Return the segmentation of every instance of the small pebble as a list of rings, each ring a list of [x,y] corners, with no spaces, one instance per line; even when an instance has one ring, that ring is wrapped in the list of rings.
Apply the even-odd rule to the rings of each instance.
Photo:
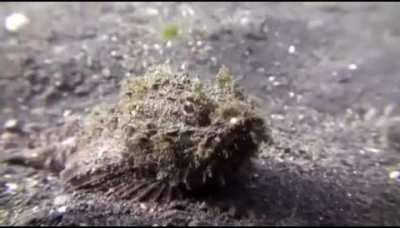
[[[109,79],[111,77],[111,73],[110,69],[106,68],[105,67],[102,71],[102,75],[106,78]]]

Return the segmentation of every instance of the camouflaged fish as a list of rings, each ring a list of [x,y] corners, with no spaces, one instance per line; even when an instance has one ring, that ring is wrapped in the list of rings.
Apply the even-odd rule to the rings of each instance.
[[[243,167],[250,163],[251,158],[257,154],[260,143],[272,143],[269,131],[262,118],[257,115],[254,104],[248,100],[234,82],[227,69],[223,67],[216,76],[216,83],[208,86],[184,73],[175,74],[166,66],[159,66],[150,70],[142,77],[136,77],[125,80],[122,84],[119,102],[113,105],[99,107],[83,120],[76,147],[72,153],[57,160],[48,155],[47,164],[54,167],[69,189],[99,191],[108,196],[123,199],[167,201],[190,194],[200,193],[207,189],[223,185]],[[29,159],[22,162],[29,165]]]

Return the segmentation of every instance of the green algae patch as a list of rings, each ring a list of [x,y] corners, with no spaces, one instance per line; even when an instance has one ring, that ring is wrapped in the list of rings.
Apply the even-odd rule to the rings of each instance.
[[[179,35],[179,29],[177,25],[175,24],[167,24],[163,26],[161,30],[161,37],[166,40],[171,40],[175,38]]]

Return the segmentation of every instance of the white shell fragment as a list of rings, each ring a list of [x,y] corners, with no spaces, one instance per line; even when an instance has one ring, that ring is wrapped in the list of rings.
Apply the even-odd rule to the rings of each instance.
[[[19,124],[18,120],[16,119],[11,119],[7,121],[4,125],[4,129],[9,130],[13,130],[18,128]]]
[[[400,180],[400,171],[393,171],[389,173],[389,178],[392,179]]]
[[[8,31],[12,32],[16,32],[29,23],[29,19],[23,14],[19,13],[13,13],[5,19],[5,27]]]

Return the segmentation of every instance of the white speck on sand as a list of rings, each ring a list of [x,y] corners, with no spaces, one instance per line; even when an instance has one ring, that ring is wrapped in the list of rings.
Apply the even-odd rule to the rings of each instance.
[[[357,70],[358,68],[359,67],[355,64],[349,64],[348,67],[349,70]]]
[[[148,209],[147,208],[147,205],[143,203],[140,203],[140,208],[144,210]]]
[[[373,153],[377,153],[382,152],[378,149],[374,148],[367,147],[369,148],[365,148],[366,150]]]
[[[289,46],[288,51],[290,54],[294,54],[296,51],[296,49],[294,45],[290,45],[292,46]]]
[[[276,81],[272,83],[274,84],[272,85],[276,86],[280,86],[281,84],[281,83]]]
[[[268,79],[271,83],[272,82],[274,81],[276,77],[275,76],[272,76],[268,77]]]

